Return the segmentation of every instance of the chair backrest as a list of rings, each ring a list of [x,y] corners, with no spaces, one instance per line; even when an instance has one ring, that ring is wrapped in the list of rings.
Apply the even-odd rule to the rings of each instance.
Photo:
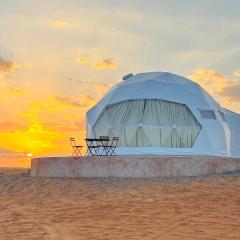
[[[109,136],[100,136],[98,137],[102,140],[109,141]]]
[[[118,143],[119,137],[113,137],[112,140],[112,146],[116,147]]]
[[[76,145],[76,143],[75,138],[70,138],[70,142],[72,147],[74,148]]]
[[[102,142],[97,142],[97,144],[99,147],[103,147],[108,144],[108,143],[110,139],[109,140],[109,136],[99,136],[99,138],[101,141]]]

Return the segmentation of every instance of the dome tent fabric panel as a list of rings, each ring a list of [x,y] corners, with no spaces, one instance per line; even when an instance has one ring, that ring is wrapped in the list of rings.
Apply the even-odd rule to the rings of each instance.
[[[129,100],[109,106],[107,106],[97,121],[94,127],[94,135],[97,137],[101,135],[107,134],[111,136],[119,136],[120,138],[119,146],[126,147],[180,147],[187,148],[192,147],[201,129],[201,126],[194,117],[186,105],[160,100],[140,99],[142,100]],[[105,130],[102,122],[107,121],[110,125],[112,130],[109,131],[109,125],[106,125]],[[125,132],[124,137],[120,137],[121,132]],[[125,127],[125,131],[121,131],[123,127]],[[153,134],[153,127],[155,131]],[[106,120],[106,116],[109,118]]]
[[[93,130],[94,134],[96,132],[98,132],[99,136],[103,135],[106,136],[110,133],[111,125],[108,120],[107,112],[103,112],[103,113],[99,119],[97,126],[96,124]]]

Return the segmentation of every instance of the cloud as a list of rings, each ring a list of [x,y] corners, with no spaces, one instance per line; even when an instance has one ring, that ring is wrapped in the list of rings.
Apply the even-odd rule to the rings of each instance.
[[[104,59],[100,61],[93,64],[92,63],[92,67],[96,68],[97,69],[115,69],[119,67],[114,63],[112,59]]]
[[[106,59],[103,59],[99,61],[93,61],[88,59],[84,57],[79,57],[81,58],[77,59],[77,63],[81,65],[88,65],[93,68],[96,69],[102,70],[117,69],[118,67],[118,65],[112,61],[114,60],[110,58]]]
[[[22,124],[17,123],[9,121],[2,121],[4,122],[0,122],[0,132],[13,132],[19,130],[26,130],[27,127]]]
[[[233,79],[227,77],[223,74],[211,69],[205,69],[201,68],[194,71],[190,74],[189,78],[196,82],[197,82],[213,96],[221,105],[230,109],[234,111],[238,111],[240,110],[239,106],[240,102],[240,83],[237,81]],[[237,75],[235,71],[234,76],[236,76]]]
[[[39,100],[31,100],[31,102],[32,108],[28,109],[25,113],[21,114],[22,117],[31,118],[41,113],[45,115],[50,114],[58,114],[62,113],[63,114],[68,113],[68,116],[71,112],[71,115],[76,115],[75,110],[72,108],[88,108],[89,103],[90,101],[94,101],[90,96],[86,95],[82,95],[79,97],[74,97],[64,96],[52,95],[54,96],[49,96],[43,99]]]
[[[64,28],[68,28],[72,25],[67,21],[63,20],[53,20],[55,21],[51,21],[49,22],[49,26],[50,26],[54,28],[58,28],[60,29]]]
[[[62,135],[62,133],[48,130],[43,127],[42,124],[36,124],[36,123],[28,126],[26,129],[22,130],[19,129],[13,132],[1,132],[0,130],[0,145],[5,148],[11,149],[17,152],[38,154],[51,149],[56,146],[56,140],[60,138]]]
[[[91,65],[91,61],[84,57],[79,57],[81,58],[77,59],[77,63],[81,65]]]
[[[16,88],[9,85],[6,85],[7,90],[11,93],[15,95],[25,95],[26,93],[26,91],[21,89]]]
[[[22,65],[27,69],[32,69],[34,65],[30,62],[26,62]]]
[[[83,119],[88,108],[93,105],[97,101],[89,95],[80,95],[79,97],[59,96],[55,95],[53,96],[49,96],[39,100],[35,99],[30,101],[31,106],[27,109],[18,115],[25,121],[32,123],[44,123],[49,122],[49,119],[51,119],[51,122],[57,122],[62,123],[69,125],[71,121],[71,123],[80,119]]]
[[[225,96],[230,100],[235,102],[240,103],[240,84],[234,84],[236,85],[229,86],[223,89],[221,93],[221,94]]]
[[[112,84],[95,84],[94,87],[96,91],[96,98],[97,100],[101,98],[103,95],[107,93],[112,86]]]
[[[4,148],[0,148],[0,155],[2,156],[3,155],[7,155],[7,156],[11,155],[11,156],[16,154],[17,153]]]
[[[18,68],[22,67],[14,61],[3,59],[0,55],[0,72],[9,73],[15,72],[17,68]]]
[[[86,104],[83,100],[82,102],[78,100],[68,97],[59,96],[55,96],[56,101],[57,101],[65,105],[71,106],[74,107],[86,107]]]
[[[225,88],[233,85],[237,82],[233,80],[223,75],[223,74],[211,69],[205,69],[201,68],[192,72],[188,77],[194,81],[200,84],[202,87],[206,89],[213,94],[218,94],[225,89]]]
[[[64,132],[72,132],[85,131],[86,125],[85,121],[82,121],[78,120],[80,121],[75,121],[71,123],[67,123],[67,124],[56,122],[48,122],[44,123],[44,127],[49,130],[53,131]]]
[[[240,78],[240,71],[235,71],[233,74],[234,77]]]

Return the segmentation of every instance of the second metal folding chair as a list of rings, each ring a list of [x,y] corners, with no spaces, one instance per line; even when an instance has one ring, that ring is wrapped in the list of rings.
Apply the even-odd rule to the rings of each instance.
[[[81,150],[83,146],[79,145],[76,144],[75,138],[70,138],[70,142],[73,149],[73,153],[72,155],[73,159],[77,160],[78,159],[82,157],[81,152]]]
[[[115,157],[116,153],[115,150],[117,146],[119,138],[120,137],[113,137],[112,140],[111,145],[110,145],[106,147],[107,149],[108,155],[113,156],[114,155]]]
[[[86,156],[96,156],[100,155],[99,152],[99,147],[96,141],[97,139],[86,138],[85,141],[86,141],[87,149]]]
[[[99,136],[99,138],[101,141],[99,145],[100,149],[102,149],[101,154],[102,155],[109,155],[108,152],[109,152],[108,149],[108,145],[110,138],[109,140],[109,136]]]

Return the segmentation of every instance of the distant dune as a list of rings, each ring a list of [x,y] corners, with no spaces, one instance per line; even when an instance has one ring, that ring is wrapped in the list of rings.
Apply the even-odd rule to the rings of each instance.
[[[27,158],[14,157],[0,156],[0,167],[6,167],[6,168],[10,167],[15,168],[13,167],[18,168],[30,168],[31,164],[31,160]]]
[[[28,169],[24,168],[16,168],[4,167],[0,167],[0,177],[7,176],[23,176],[28,175]]]
[[[162,180],[156,179],[141,180],[121,179],[61,179],[29,178],[25,169],[10,169],[0,168],[0,239],[7,240],[25,240],[36,239],[43,240],[109,239],[185,239],[225,239],[238,240],[240,235],[240,173],[221,176],[213,176],[198,178],[187,178]]]
[[[27,158],[22,154],[12,151],[2,148],[0,148],[0,167],[22,167],[29,168],[31,164],[30,162],[30,158]]]

